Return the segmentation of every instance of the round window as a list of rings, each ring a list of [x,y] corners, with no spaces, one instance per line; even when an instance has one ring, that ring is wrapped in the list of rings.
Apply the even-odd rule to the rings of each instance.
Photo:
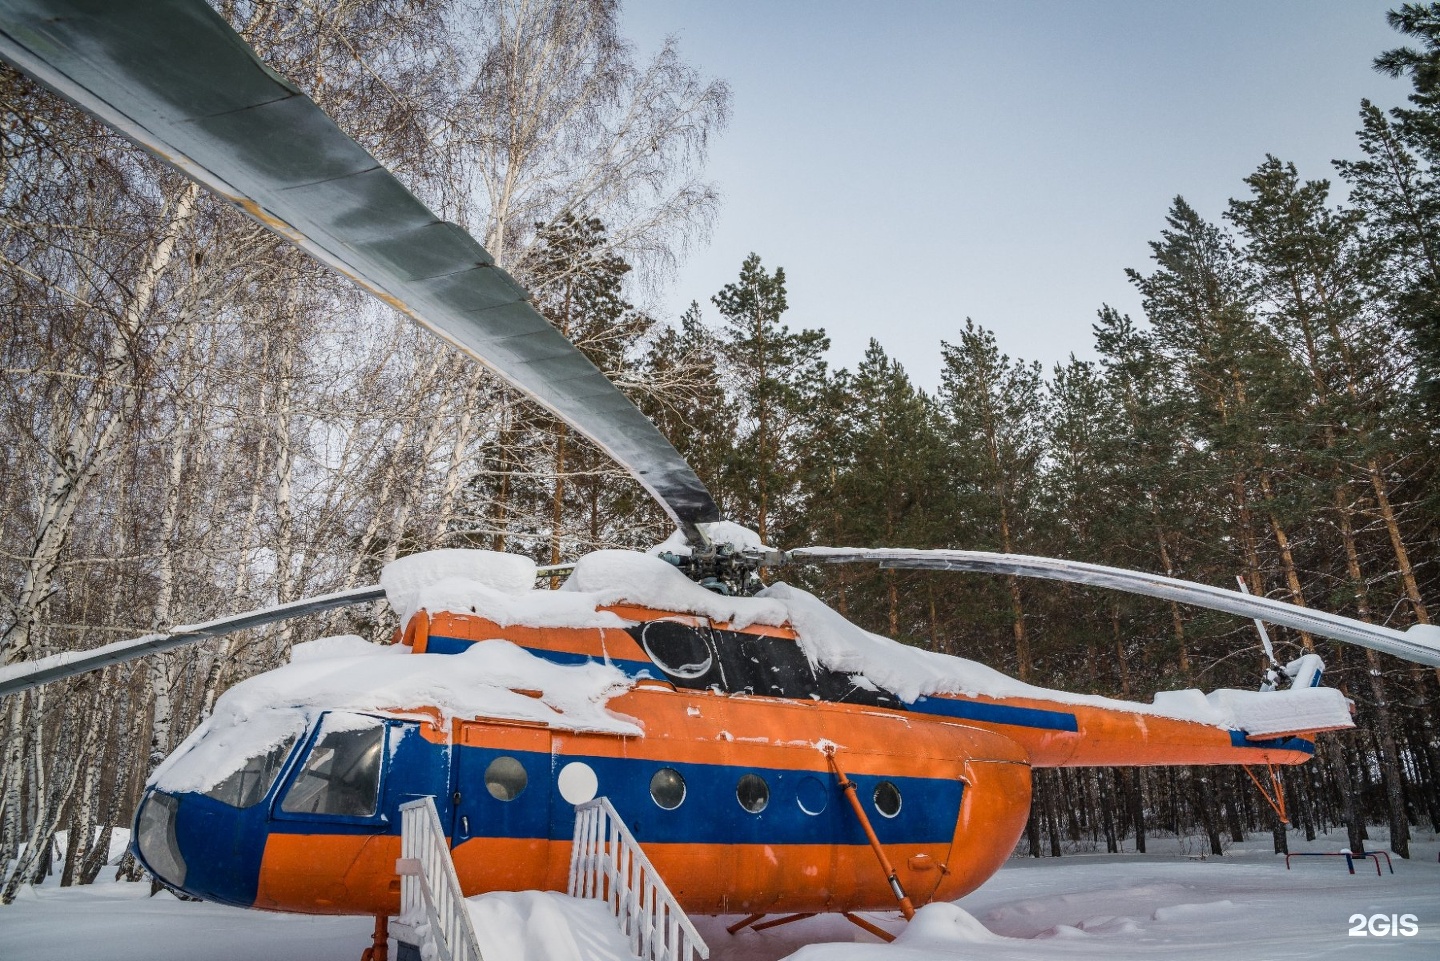
[[[763,811],[769,803],[769,790],[767,782],[760,776],[753,774],[746,774],[738,782],[736,792],[737,800],[746,811],[757,814]]]
[[[699,630],[692,626],[672,621],[661,620],[646,623],[641,633],[641,641],[645,651],[651,658],[667,675],[684,680],[698,679],[709,673],[713,665],[713,656]]]
[[[662,809],[673,810],[679,807],[685,798],[686,788],[684,779],[679,772],[671,768],[662,768],[653,775],[650,782],[650,792],[653,800]]]
[[[487,768],[485,774],[485,786],[491,796],[503,802],[514,800],[525,790],[528,780],[524,767],[513,757],[503,756],[494,759]]]
[[[796,790],[796,799],[801,810],[808,815],[818,815],[826,809],[828,801],[829,793],[825,785],[818,779],[812,776],[805,776],[798,784]]]
[[[874,805],[881,815],[888,818],[893,818],[899,813],[902,803],[900,791],[892,782],[882,781],[876,786],[873,796]]]

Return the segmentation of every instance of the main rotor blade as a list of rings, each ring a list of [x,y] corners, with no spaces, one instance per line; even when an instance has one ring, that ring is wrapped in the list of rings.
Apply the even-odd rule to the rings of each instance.
[[[323,611],[351,606],[384,598],[384,589],[377,585],[323,595],[196,624],[180,626],[168,633],[158,633],[116,642],[89,650],[69,651],[0,668],[0,697],[67,677],[234,632]]]
[[[1164,576],[1068,560],[1025,555],[953,550],[866,549],[812,547],[788,552],[789,559],[814,563],[875,563],[884,568],[943,570],[1004,574],[1084,584],[1164,599],[1266,621],[1387,653],[1413,662],[1440,667],[1440,645],[1423,637],[1431,633],[1440,635],[1440,631],[1423,624],[1405,632],[1287,603]]]
[[[661,433],[593,364],[528,303],[528,294],[460,227],[440,220],[298,89],[269,69],[217,13],[199,0],[0,0],[0,56],[75,102],[179,171],[206,186],[267,227],[471,356],[600,447],[642,484],[693,542],[700,543],[695,524],[719,519],[718,507],[704,485]]]

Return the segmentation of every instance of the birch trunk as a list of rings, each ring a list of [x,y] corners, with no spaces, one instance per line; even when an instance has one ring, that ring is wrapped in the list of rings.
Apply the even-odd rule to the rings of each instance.
[[[439,448],[446,421],[443,413],[455,400],[453,391],[455,359],[448,351],[436,350],[431,364],[422,378],[413,387],[415,400],[424,402],[415,405],[415,417],[420,418],[422,409],[430,411],[427,425],[414,458],[413,469],[405,472],[399,503],[392,517],[390,533],[381,561],[386,564],[396,559],[417,504],[426,491],[430,464]]]
[[[150,628],[151,633],[164,633],[171,629],[176,570],[176,549],[173,543],[179,515],[186,449],[192,439],[184,415],[177,403],[177,419],[168,460],[164,505],[157,534],[159,557],[155,606]],[[150,688],[153,704],[149,758],[152,767],[158,765],[170,752],[173,715],[172,695],[179,665],[179,652],[167,651],[148,658]],[[179,385],[186,386],[193,371],[195,331],[193,325],[187,330],[179,371]]]
[[[436,547],[444,547],[455,505],[461,485],[462,469],[465,463],[475,412],[483,383],[480,375],[469,373],[467,388],[461,400],[461,408],[454,432],[450,460],[441,488],[435,523],[432,532],[432,539]]]
[[[119,407],[115,406],[115,397],[98,386],[87,398],[77,425],[61,446],[36,527],[30,558],[16,599],[12,604],[13,620],[0,637],[0,666],[32,657],[32,640],[41,606],[54,590],[54,577],[76,508],[103,460],[118,439],[121,429],[138,402],[137,390],[119,390]],[[199,187],[193,184],[184,187],[171,209],[166,223],[117,318],[117,329],[109,338],[99,385],[127,383],[126,369],[133,363],[132,351],[161,280],[171,264],[177,239],[193,215]]]
[[[75,424],[56,450],[55,465],[39,510],[30,553],[16,598],[11,604],[12,620],[0,636],[0,666],[33,657],[35,636],[45,604],[55,589],[55,576],[77,508],[104,460],[112,453],[139,401],[139,391],[120,387],[133,381],[126,373],[134,362],[132,353],[162,279],[171,266],[177,241],[194,214],[199,188],[192,183],[181,190],[125,302],[116,313],[116,328],[109,336],[98,383],[85,400]],[[13,852],[19,825],[19,789],[27,761],[16,733],[23,729],[22,698],[11,697],[7,714],[8,742],[6,746],[3,776],[6,792],[0,816],[0,852]],[[28,759],[32,784],[43,777],[43,764],[34,756]],[[104,388],[115,385],[115,393]]]

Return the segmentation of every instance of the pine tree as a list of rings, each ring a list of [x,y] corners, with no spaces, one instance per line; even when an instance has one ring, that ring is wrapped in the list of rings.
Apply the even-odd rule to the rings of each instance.
[[[1177,389],[1171,365],[1150,333],[1138,330],[1130,317],[1107,307],[1102,308],[1093,329],[1105,384],[1120,417],[1117,460],[1112,469],[1116,495],[1109,514],[1116,519],[1114,532],[1119,542],[1111,548],[1112,556],[1124,566],[1159,570],[1169,576],[1187,576],[1194,533],[1206,529],[1206,507],[1194,476],[1180,469],[1179,456],[1185,445],[1181,424],[1186,401]],[[1108,604],[1125,693],[1129,693],[1129,679],[1125,672],[1127,645],[1142,632],[1137,601],[1112,597]],[[1181,679],[1190,675],[1186,621],[1177,602],[1167,603],[1169,644],[1163,646],[1163,663],[1173,666]],[[1182,537],[1182,531],[1192,532],[1192,537]]]
[[[1375,215],[1375,221],[1397,258],[1396,299],[1399,317],[1411,332],[1417,361],[1417,395],[1430,411],[1432,423],[1440,416],[1440,217],[1440,184],[1436,181],[1440,162],[1440,3],[1406,4],[1386,16],[1391,27],[1420,42],[1419,48],[1401,47],[1384,52],[1373,62],[1377,70],[1395,77],[1408,76],[1414,89],[1408,98],[1410,106],[1391,109],[1392,125],[1367,101],[1362,107],[1361,147],[1367,160],[1340,166],[1343,173],[1357,184],[1356,202]]]
[[[716,497],[724,516],[735,514],[723,481],[725,466],[733,459],[738,413],[737,402],[728,395],[722,373],[722,345],[717,335],[705,324],[699,303],[692,302],[675,326],[663,326],[649,344],[642,363],[641,379],[647,388],[636,401]]]
[[[1068,364],[1054,366],[1045,418],[1048,455],[1041,495],[1048,553],[1094,563],[1115,562],[1110,555],[1122,536],[1117,524],[1124,519],[1116,508],[1121,492],[1118,482],[1125,420],[1101,370],[1093,364],[1076,360],[1072,354]],[[1058,593],[1057,616],[1070,624],[1058,641],[1071,651],[1083,643],[1085,652],[1083,673],[1073,659],[1055,658],[1056,664],[1067,665],[1049,681],[1071,689],[1086,687],[1097,693],[1113,693],[1123,685],[1101,680],[1112,675],[1100,665],[1116,662],[1120,680],[1128,686],[1123,648],[1107,654],[1112,626],[1105,611],[1112,596],[1066,584]]]
[[[1298,369],[1305,371],[1309,397],[1278,418],[1291,426],[1288,459],[1299,470],[1310,460],[1319,502],[1303,505],[1305,514],[1333,513],[1345,560],[1350,597],[1342,601],[1364,620],[1371,620],[1371,582],[1363,568],[1355,530],[1367,522],[1356,503],[1371,493],[1395,550],[1381,561],[1384,567],[1398,565],[1405,594],[1414,604],[1419,594],[1390,490],[1395,431],[1381,426],[1389,420],[1388,385],[1398,381],[1387,345],[1394,333],[1379,314],[1367,309],[1366,294],[1374,287],[1381,259],[1361,234],[1362,211],[1329,209],[1326,181],[1301,182],[1294,166],[1270,157],[1247,179],[1251,198],[1231,202],[1228,218],[1241,229],[1251,261],[1256,265],[1272,328],[1289,347]],[[1378,655],[1367,650],[1367,676],[1381,744],[1393,850],[1407,857],[1408,830],[1394,724]]]
[[[738,517],[753,519],[763,543],[786,541],[787,529],[800,522],[798,489],[802,473],[800,459],[805,447],[803,435],[812,402],[823,389],[826,376],[824,354],[830,344],[822,329],[792,332],[780,319],[788,307],[783,267],[768,273],[754,252],[743,261],[738,281],[727,285],[711,299],[724,319],[720,345],[739,416],[736,445],[727,462],[721,484]]]
[[[1231,536],[1240,544],[1240,561],[1253,594],[1266,592],[1260,526],[1264,522],[1275,543],[1290,601],[1306,604],[1276,482],[1280,465],[1275,463],[1267,401],[1288,385],[1289,371],[1282,348],[1257,319],[1255,273],[1227,232],[1205,221],[1183,198],[1175,198],[1161,240],[1151,243],[1156,269],[1148,276],[1129,269],[1153,327],[1156,346],[1166,355],[1187,395],[1183,430],[1189,449],[1180,466],[1205,478],[1202,484],[1229,491],[1233,513]],[[1301,642],[1309,647],[1310,639],[1302,633]]]
[[[945,510],[943,486],[945,447],[933,401],[913,386],[901,365],[889,357],[877,341],[872,339],[854,376],[836,378],[840,385],[835,434],[828,459],[834,476],[813,510],[824,514],[811,523],[816,534],[837,545],[927,547],[936,544]],[[869,604],[874,627],[893,637],[909,641],[925,637],[932,646],[940,645],[932,575],[907,575],[892,570],[847,576],[859,581],[846,595],[877,589],[879,596]],[[921,589],[901,593],[901,581]]]
[[[1001,355],[993,333],[968,319],[957,343],[942,342],[943,357],[941,403],[948,420],[960,505],[973,519],[973,539],[968,546],[1011,553],[1022,551],[1034,519],[1040,467],[1044,451],[1042,427],[1044,388],[1040,365]],[[1018,676],[1029,681],[1033,666],[1025,607],[1018,577],[1005,576],[1010,612],[1010,624]]]

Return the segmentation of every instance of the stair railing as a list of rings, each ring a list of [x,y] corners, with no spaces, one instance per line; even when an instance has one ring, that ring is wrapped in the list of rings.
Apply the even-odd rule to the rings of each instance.
[[[483,961],[473,924],[454,866],[449,845],[440,823],[433,799],[427,796],[401,805],[401,856],[395,864],[401,879],[401,909],[396,925],[415,935],[422,956],[440,961]],[[433,945],[433,952],[424,950]]]
[[[577,806],[568,889],[569,896],[602,900],[616,917],[622,934],[629,940],[632,952],[643,961],[693,961],[695,955],[708,960],[710,950],[608,799],[602,796]]]

